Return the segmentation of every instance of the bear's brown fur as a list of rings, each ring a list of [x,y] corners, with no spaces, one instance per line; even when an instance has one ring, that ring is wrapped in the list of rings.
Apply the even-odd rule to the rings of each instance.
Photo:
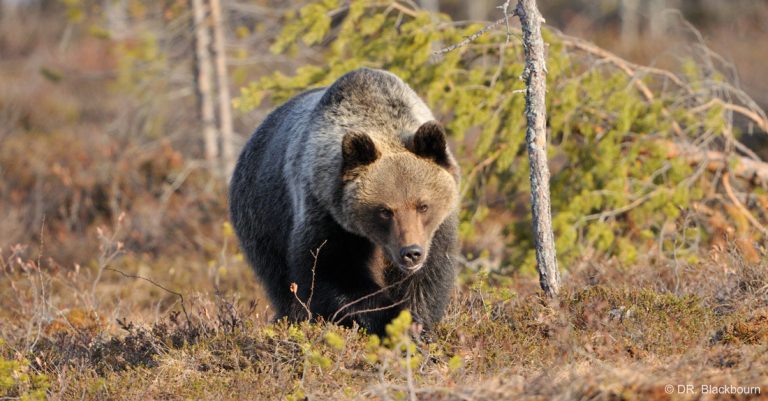
[[[306,304],[313,316],[345,324],[357,323],[371,332],[383,334],[385,325],[404,308],[410,310],[416,320],[428,328],[440,320],[449,298],[455,275],[455,255],[457,244],[458,168],[446,144],[445,132],[418,96],[395,75],[379,70],[361,69],[346,74],[329,87],[304,93],[272,112],[256,131],[241,154],[231,184],[230,207],[233,224],[247,256],[264,285],[277,312],[277,316],[295,320],[306,319],[309,315],[296,297]],[[294,295],[290,290],[292,283],[297,283],[298,291]]]

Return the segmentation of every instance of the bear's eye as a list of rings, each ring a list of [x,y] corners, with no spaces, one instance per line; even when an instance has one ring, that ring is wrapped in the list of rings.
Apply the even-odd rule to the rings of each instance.
[[[420,213],[425,213],[428,211],[429,207],[429,206],[425,204],[421,204],[417,206],[417,211]]]
[[[387,208],[380,208],[379,210],[379,214],[382,219],[388,220],[392,218],[393,214],[392,210],[391,210]]]

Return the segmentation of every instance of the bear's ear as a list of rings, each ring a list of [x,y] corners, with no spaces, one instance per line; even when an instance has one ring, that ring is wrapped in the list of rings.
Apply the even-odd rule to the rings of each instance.
[[[418,156],[429,159],[448,170],[451,171],[456,168],[455,164],[448,152],[445,130],[437,121],[428,121],[420,126],[412,138],[412,151]]]
[[[367,134],[351,132],[344,135],[342,142],[342,154],[343,158],[342,165],[342,176],[345,181],[352,178],[349,174],[352,170],[358,167],[367,165],[373,162],[379,158],[380,154],[371,138]]]

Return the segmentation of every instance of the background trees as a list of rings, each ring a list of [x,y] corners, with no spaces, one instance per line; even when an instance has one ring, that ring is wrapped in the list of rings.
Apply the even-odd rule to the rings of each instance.
[[[57,56],[28,68],[41,72],[32,81],[51,93],[78,99],[69,111],[41,112],[49,118],[33,118],[42,107],[23,109],[22,95],[7,97],[5,136],[28,145],[19,128],[39,126],[45,133],[55,126],[60,135],[98,135],[104,142],[119,141],[113,156],[136,162],[133,152],[147,155],[168,145],[176,154],[164,167],[145,167],[144,179],[160,204],[169,204],[191,179],[209,180],[200,195],[224,192],[219,181],[202,178],[209,172],[224,178],[238,148],[269,108],[308,87],[322,85],[348,70],[363,65],[388,68],[402,76],[424,95],[451,129],[453,141],[464,164],[464,211],[462,228],[467,258],[494,270],[529,270],[534,266],[528,217],[524,214],[528,190],[522,144],[523,117],[522,48],[514,41],[506,45],[506,28],[494,29],[470,45],[441,55],[434,51],[482,28],[485,24],[452,21],[445,15],[429,14],[404,3],[340,2],[330,0],[308,4],[258,1],[225,1],[218,19],[207,2],[170,0],[160,2],[68,0],[64,2],[33,2],[22,5],[19,19],[54,18],[48,29],[61,29],[57,38],[35,27]],[[614,256],[630,264],[640,255],[697,259],[700,248],[732,240],[748,256],[758,258],[765,217],[764,172],[759,145],[766,123],[759,101],[739,88],[739,75],[703,42],[696,41],[671,58],[658,55],[655,62],[673,69],[647,68],[627,62],[605,50],[551,29],[545,30],[549,56],[548,95],[554,217],[561,263],[565,266],[586,255]],[[8,206],[21,226],[38,226],[45,215],[52,226],[66,220],[65,231],[82,224],[86,215],[94,221],[109,221],[125,209],[142,208],[137,238],[157,238],[163,230],[159,223],[169,207],[144,207],[129,201],[138,188],[136,178],[123,183],[113,170],[97,185],[90,179],[86,191],[68,195],[65,206],[31,199],[46,199],[30,187],[20,186],[23,200]],[[620,2],[550,4],[564,11],[551,13],[550,21],[578,29],[578,18],[566,19],[573,12],[605,23],[604,31],[624,31]],[[7,63],[29,63],[23,54],[38,49],[14,33],[14,19],[9,19],[2,37]],[[699,8],[695,18],[713,25],[725,11],[708,2],[682,2],[683,11]],[[699,35],[673,13],[666,13],[668,40]],[[494,4],[471,3],[474,15],[502,16]],[[439,8],[462,17],[470,12],[462,3],[441,1]],[[639,10],[640,40],[650,34],[648,11]],[[744,14],[761,12],[749,3],[733,3]],[[234,90],[235,115],[229,117],[228,90]],[[17,229],[9,238],[22,239],[37,235]],[[731,197],[721,177],[730,176]],[[45,167],[31,176],[50,176]],[[19,94],[34,93],[17,84]],[[86,209],[84,201],[104,206]],[[640,49],[654,41],[639,40]],[[58,183],[30,178],[30,182]]]

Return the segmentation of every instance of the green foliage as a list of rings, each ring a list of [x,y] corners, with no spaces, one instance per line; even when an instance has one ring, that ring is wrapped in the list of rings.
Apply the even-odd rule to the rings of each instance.
[[[0,399],[18,399],[24,401],[42,401],[46,399],[46,391],[49,387],[49,380],[46,375],[38,373],[31,368],[28,360],[8,360],[0,356]],[[0,349],[3,345],[1,339],[0,341]]]
[[[388,69],[403,78],[427,101],[452,134],[464,173],[461,235],[470,243],[477,234],[474,227],[487,216],[490,207],[526,210],[529,197],[528,162],[525,150],[524,84],[520,79],[524,66],[521,46],[515,39],[506,47],[502,30],[479,37],[474,43],[438,57],[431,53],[440,46],[456,43],[480,29],[482,25],[453,23],[447,17],[416,10],[401,14],[397,9],[375,1],[354,1],[346,11],[339,10],[336,0],[309,5],[285,17],[285,28],[271,50],[278,52],[295,51],[300,42],[309,45],[325,42],[323,63],[299,67],[292,76],[277,72],[245,86],[236,104],[243,112],[259,106],[265,98],[275,105],[311,87],[325,86],[347,71],[364,66]],[[647,234],[654,238],[704,195],[705,180],[695,177],[693,169],[684,159],[669,159],[664,141],[672,136],[673,121],[685,122],[686,133],[693,138],[704,132],[721,132],[726,123],[721,109],[710,109],[703,120],[673,101],[671,95],[646,99],[624,72],[573,53],[559,35],[545,31],[548,53],[547,99],[551,145],[548,153],[553,162],[552,203],[559,259],[564,266],[589,249],[629,264],[656,242],[641,240]],[[530,270],[535,265],[529,212],[507,225],[509,265]],[[700,76],[695,64],[688,63],[685,70],[691,80]],[[344,16],[334,27],[329,21],[331,15]],[[655,80],[646,77],[648,86]]]
[[[369,363],[374,364],[384,361],[395,362],[395,364],[406,371],[417,369],[422,362],[422,356],[418,352],[416,344],[411,337],[411,330],[413,321],[412,316],[408,310],[404,310],[385,327],[387,335],[382,342],[377,335],[370,336],[368,342],[366,359]]]
[[[336,350],[339,351],[343,350],[345,346],[345,342],[343,338],[337,334],[333,332],[327,332],[324,337],[324,339],[327,345]]]

